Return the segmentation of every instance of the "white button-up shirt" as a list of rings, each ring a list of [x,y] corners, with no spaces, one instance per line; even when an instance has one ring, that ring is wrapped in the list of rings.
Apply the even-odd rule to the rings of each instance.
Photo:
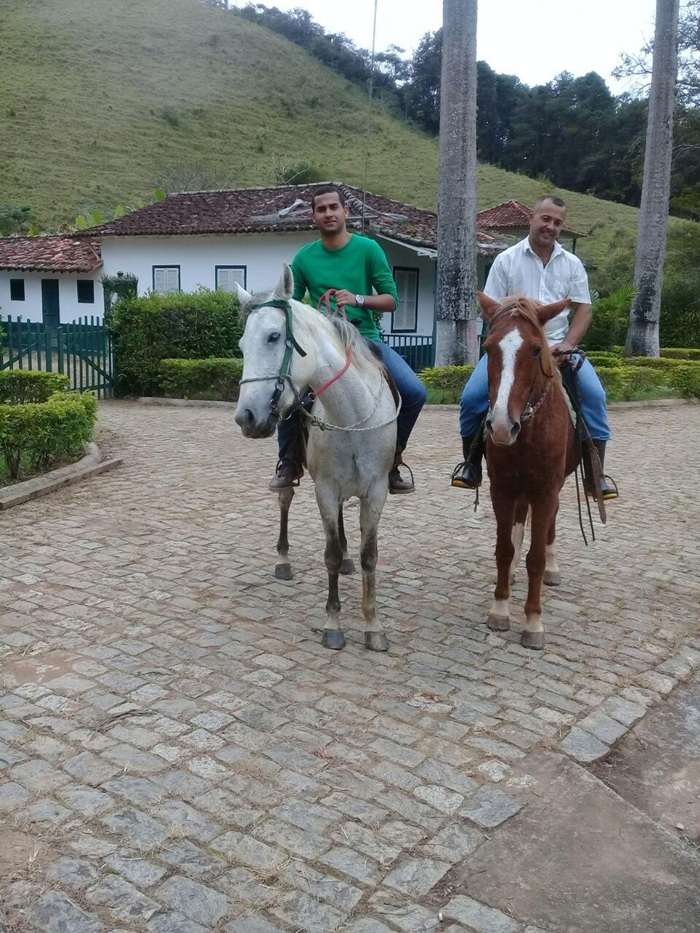
[[[590,305],[591,301],[586,271],[578,257],[566,250],[556,241],[550,259],[546,266],[532,249],[527,237],[498,255],[490,270],[484,291],[490,298],[500,301],[507,297],[520,294],[546,304],[550,304],[568,298],[575,302]],[[564,340],[569,328],[569,311],[565,310],[547,322],[545,328],[549,344],[554,345]]]

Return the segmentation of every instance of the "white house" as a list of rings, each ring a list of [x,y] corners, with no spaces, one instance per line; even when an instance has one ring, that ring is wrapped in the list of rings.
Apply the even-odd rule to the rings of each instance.
[[[85,317],[103,317],[104,307],[100,279],[103,272],[99,240],[91,237],[57,236],[13,237],[0,238],[0,319],[20,319],[37,323],[44,323],[51,328]]]
[[[285,186],[176,194],[93,229],[66,237],[15,238],[0,239],[0,316],[13,315],[54,325],[104,311],[100,275],[131,274],[137,276],[139,294],[193,291],[200,287],[233,290],[235,280],[253,292],[275,284],[284,261],[290,261],[300,247],[319,237],[311,219],[310,198],[318,185]],[[348,228],[375,239],[385,251],[397,285],[400,301],[395,313],[385,315],[381,326],[386,340],[396,347],[433,347],[437,245],[437,214],[341,184],[349,211]],[[492,258],[507,244],[477,222],[478,285],[482,287]]]

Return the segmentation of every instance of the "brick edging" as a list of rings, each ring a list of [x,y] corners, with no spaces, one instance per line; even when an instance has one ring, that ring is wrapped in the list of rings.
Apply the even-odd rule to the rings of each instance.
[[[95,442],[90,442],[83,457],[75,463],[59,468],[41,476],[35,477],[0,490],[0,512],[48,494],[59,488],[76,483],[90,476],[111,470],[124,463],[121,457],[105,461],[101,461],[101,453]]]

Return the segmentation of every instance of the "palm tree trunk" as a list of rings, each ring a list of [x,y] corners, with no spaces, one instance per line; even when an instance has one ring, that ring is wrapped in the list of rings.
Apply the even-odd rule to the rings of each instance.
[[[666,243],[673,137],[672,133],[677,67],[679,0],[657,0],[652,76],[650,94],[643,183],[640,210],[634,280],[636,295],[630,313],[630,320],[625,349],[625,356],[659,356],[660,350],[659,330],[661,294]]]
[[[478,362],[478,351],[476,291],[477,285],[476,220],[476,76],[477,0],[443,0],[443,48],[442,55],[439,150],[437,284],[436,293],[436,366]]]

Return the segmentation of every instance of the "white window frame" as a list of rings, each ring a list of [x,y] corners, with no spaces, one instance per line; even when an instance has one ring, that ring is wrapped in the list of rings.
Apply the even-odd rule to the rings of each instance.
[[[399,298],[396,309],[392,314],[392,333],[413,333],[417,332],[418,316],[419,270],[415,267],[394,267],[393,274]]]
[[[181,291],[180,282],[180,265],[153,265],[153,291],[157,294],[163,295],[175,293]]]
[[[247,266],[243,265],[215,265],[215,289],[228,292],[235,292],[234,281],[238,283],[242,288],[246,289],[247,275]]]

